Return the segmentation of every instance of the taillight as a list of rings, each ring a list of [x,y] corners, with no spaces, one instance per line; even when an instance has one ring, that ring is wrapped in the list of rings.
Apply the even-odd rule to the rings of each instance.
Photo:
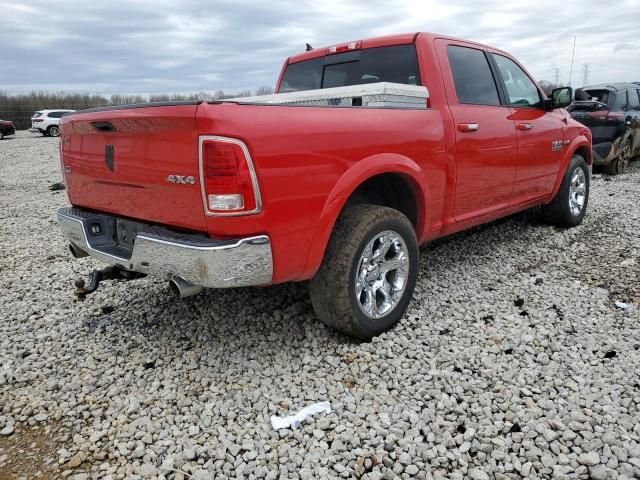
[[[606,117],[607,120],[618,121],[622,121],[624,120],[626,115],[624,113],[614,112],[610,112]]]
[[[589,112],[585,112],[589,117],[601,120],[616,121],[623,121],[625,118],[625,114],[618,112],[611,112],[608,110],[599,110],[601,111]]]
[[[41,119],[33,119],[33,122],[42,122],[45,120]]]
[[[200,138],[200,177],[205,211],[211,215],[243,215],[261,212],[261,199],[255,172],[249,152],[245,144],[240,140],[224,137],[207,136]]]

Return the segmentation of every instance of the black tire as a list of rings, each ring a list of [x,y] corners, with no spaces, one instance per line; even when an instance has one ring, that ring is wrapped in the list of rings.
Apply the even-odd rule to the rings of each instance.
[[[320,320],[328,326],[343,333],[361,340],[368,340],[396,325],[405,312],[412,297],[418,270],[418,247],[414,229],[407,217],[397,210],[380,206],[363,204],[346,207],[337,220],[326,250],[322,264],[309,285],[311,300],[315,311]],[[369,275],[376,276],[379,272],[378,281],[384,278],[389,284],[400,278],[404,291],[399,288],[397,302],[389,311],[374,319],[365,314],[359,303],[367,295],[363,289],[359,298],[356,294],[356,271],[364,275],[365,269],[360,269],[361,256],[369,244],[380,247],[376,252],[382,252],[383,248],[378,239],[383,232],[389,232],[391,239],[395,233],[401,241],[386,250],[383,255],[376,257],[374,252],[368,265],[376,270],[366,274],[367,282],[371,281]],[[403,259],[402,268],[406,268],[404,274],[393,271],[383,273],[384,264],[379,262],[386,262],[388,254],[393,251]],[[374,261],[375,257],[379,259],[377,268]],[[373,299],[378,298],[375,292]]]
[[[4,138],[4,134],[1,130],[0,132],[0,140],[3,140]]]
[[[59,127],[55,125],[52,125],[47,128],[47,134],[48,136],[57,137],[60,135],[59,128]]]
[[[584,158],[576,154],[571,159],[568,166],[558,191],[552,202],[542,208],[542,214],[545,221],[550,224],[563,228],[570,228],[579,225],[582,221],[585,215],[588,203],[590,187],[590,170]],[[579,212],[573,211],[570,203],[571,184],[574,173],[578,175],[577,170],[583,170],[585,185],[584,200]]]

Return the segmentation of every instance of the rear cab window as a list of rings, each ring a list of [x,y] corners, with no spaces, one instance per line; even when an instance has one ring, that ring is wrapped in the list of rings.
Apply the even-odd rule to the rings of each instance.
[[[588,94],[592,101],[596,101],[604,104],[608,104],[610,96],[610,92],[607,90],[590,89],[584,91]]]
[[[373,83],[386,82],[414,85],[420,85],[419,68],[415,45],[411,44],[371,48],[351,51],[310,59],[287,65],[283,74],[279,92],[281,93]]]
[[[458,103],[465,104],[500,106],[500,100],[495,80],[484,52],[478,49],[453,45],[449,45],[446,50],[454,82]]]

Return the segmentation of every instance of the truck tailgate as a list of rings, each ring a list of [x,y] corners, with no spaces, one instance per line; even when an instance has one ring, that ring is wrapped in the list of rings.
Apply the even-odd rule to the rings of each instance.
[[[101,109],[65,116],[61,122],[61,150],[63,169],[69,197],[73,205],[149,222],[172,225],[192,230],[207,232],[206,223],[201,196],[198,174],[198,135],[195,117],[197,103],[114,109]]]

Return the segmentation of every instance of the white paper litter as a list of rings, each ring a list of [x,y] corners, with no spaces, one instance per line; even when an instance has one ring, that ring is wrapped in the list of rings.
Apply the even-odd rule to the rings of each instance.
[[[325,413],[327,414],[331,412],[330,402],[326,401],[322,401],[305,407],[295,414],[291,416],[281,417],[275,416],[271,416],[271,423],[274,430],[277,430],[286,428],[297,429],[306,418],[318,413]]]
[[[614,303],[616,307],[626,311],[629,311],[633,309],[633,304],[626,303],[618,300],[617,299]]]

